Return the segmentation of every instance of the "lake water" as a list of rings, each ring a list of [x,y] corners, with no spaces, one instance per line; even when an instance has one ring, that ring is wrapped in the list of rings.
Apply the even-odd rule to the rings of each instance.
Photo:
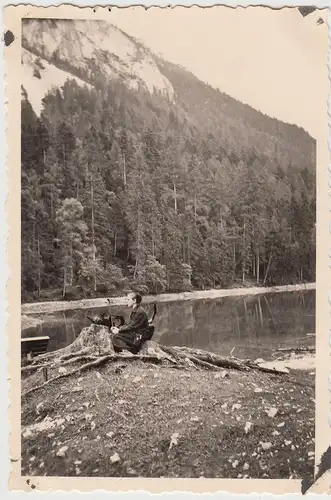
[[[155,327],[154,340],[162,344],[195,347],[228,356],[234,347],[233,355],[240,358],[260,358],[269,359],[276,348],[313,345],[316,339],[308,334],[315,333],[315,290],[292,292],[211,299],[159,303],[157,315],[154,321]],[[82,328],[91,324],[87,318],[109,310],[106,308],[75,310],[56,313],[39,315],[44,321],[42,325],[24,332],[21,336],[46,335],[50,336],[49,350],[53,351],[72,343],[79,334]],[[111,315],[121,314],[128,318],[130,311],[125,307],[111,307]],[[145,309],[151,315],[153,305],[147,305]]]

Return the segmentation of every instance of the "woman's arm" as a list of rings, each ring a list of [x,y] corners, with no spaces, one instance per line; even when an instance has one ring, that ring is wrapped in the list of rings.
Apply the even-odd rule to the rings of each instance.
[[[143,326],[146,321],[146,314],[144,311],[140,311],[134,314],[134,316],[127,325],[123,325],[119,330],[121,332],[129,332],[129,331],[137,329]]]

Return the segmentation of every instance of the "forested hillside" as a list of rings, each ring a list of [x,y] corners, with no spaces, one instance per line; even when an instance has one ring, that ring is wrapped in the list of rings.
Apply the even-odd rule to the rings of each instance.
[[[89,86],[82,87],[69,78],[61,89],[54,89],[45,96],[40,117],[36,115],[22,87],[22,301],[82,297],[120,293],[131,288],[145,293],[256,284],[282,284],[315,280],[315,141],[303,130],[268,117],[208,86],[180,67],[155,58],[160,71],[172,84],[175,94],[171,99],[160,92],[151,93],[141,85],[130,89],[121,78],[108,79],[96,71],[93,76],[78,74]],[[61,68],[71,71],[62,61]]]

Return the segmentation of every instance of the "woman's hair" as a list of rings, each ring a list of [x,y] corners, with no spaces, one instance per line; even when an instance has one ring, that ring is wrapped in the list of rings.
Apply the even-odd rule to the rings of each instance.
[[[140,304],[142,300],[142,296],[138,293],[136,293],[134,294],[134,298],[135,302],[139,305]]]
[[[137,304],[139,305],[142,301],[142,297],[139,293],[132,291],[127,294],[127,297],[132,297],[132,298],[136,303]]]

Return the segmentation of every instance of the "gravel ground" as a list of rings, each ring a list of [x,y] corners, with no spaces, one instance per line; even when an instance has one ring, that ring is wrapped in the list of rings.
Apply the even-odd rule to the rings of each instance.
[[[222,373],[195,369],[181,370],[162,365],[156,366],[136,361],[130,363],[118,362],[82,374],[60,379],[22,399],[22,475],[55,476],[149,477],[222,478],[286,478],[300,479],[304,476],[312,478],[314,461],[314,430],[315,414],[314,391],[314,372],[307,370],[291,370],[289,375],[273,375],[255,371],[243,372],[225,369]],[[39,373],[23,379],[25,389],[36,383]]]

